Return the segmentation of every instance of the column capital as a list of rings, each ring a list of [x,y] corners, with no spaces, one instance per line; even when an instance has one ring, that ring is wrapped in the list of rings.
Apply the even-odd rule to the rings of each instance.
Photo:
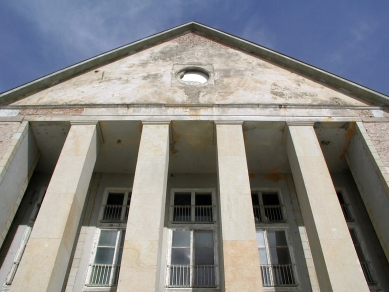
[[[313,126],[315,122],[311,121],[287,121],[286,124],[288,127],[291,126]]]
[[[157,120],[155,121],[141,121],[142,125],[168,125],[172,122],[169,120],[164,120],[166,121],[162,120]]]
[[[97,125],[99,121],[95,120],[74,120],[69,122],[71,123],[69,124],[74,125]]]
[[[218,124],[225,125],[243,125],[243,121],[235,120],[237,121],[229,120],[215,120],[214,122],[217,126]]]

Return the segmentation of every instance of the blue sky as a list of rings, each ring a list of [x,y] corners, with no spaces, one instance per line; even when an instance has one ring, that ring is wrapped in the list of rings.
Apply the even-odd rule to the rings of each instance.
[[[104,52],[192,20],[197,21],[267,47],[353,81],[389,96],[389,1],[381,0],[370,1],[350,0],[334,1],[304,0],[243,0],[239,1],[225,0],[158,0],[154,1],[86,0],[49,1],[37,0],[1,0],[0,5],[0,93]]]

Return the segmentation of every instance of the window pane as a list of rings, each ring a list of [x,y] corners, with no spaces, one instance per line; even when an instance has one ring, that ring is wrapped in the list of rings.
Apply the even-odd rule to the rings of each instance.
[[[123,203],[124,198],[125,194],[123,193],[109,193],[107,200],[107,205],[122,205]]]
[[[259,205],[259,201],[258,194],[254,193],[252,193],[252,204],[255,205]]]
[[[173,265],[189,265],[190,263],[190,248],[172,248],[171,263]]]
[[[266,205],[278,205],[280,204],[279,200],[278,195],[277,193],[264,193],[262,194],[263,204]]]
[[[190,231],[173,231],[173,238],[172,247],[190,247]]]
[[[259,247],[265,246],[264,233],[264,231],[262,230],[257,230],[256,232],[257,242]]]
[[[214,263],[214,252],[213,248],[195,248],[195,265],[213,265]]]
[[[337,196],[340,203],[341,204],[345,204],[344,198],[343,197],[341,193],[342,192],[337,192]]]
[[[268,264],[268,260],[266,252],[266,249],[264,248],[260,248],[258,249],[259,253],[259,256],[260,264],[264,265]]]
[[[174,201],[174,205],[191,205],[191,193],[175,193]]]
[[[213,232],[211,231],[195,231],[195,246],[196,248],[203,247],[209,247],[213,248],[214,244],[213,237]]]
[[[95,263],[96,264],[113,264],[113,260],[114,254],[115,249],[113,248],[98,247],[96,252]]]
[[[284,248],[270,248],[271,265],[272,264],[290,264],[291,262],[289,253],[289,249],[286,247]]]
[[[212,198],[211,194],[196,194],[195,197],[195,205],[212,205]]]
[[[98,246],[110,246],[114,247],[116,245],[117,231],[118,230],[101,230]]]
[[[283,231],[268,231],[267,236],[269,247],[282,246],[286,246],[288,245],[286,239],[285,232]]]

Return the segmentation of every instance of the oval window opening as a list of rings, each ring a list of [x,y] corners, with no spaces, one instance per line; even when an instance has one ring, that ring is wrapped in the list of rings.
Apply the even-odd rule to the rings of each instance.
[[[185,82],[192,82],[202,84],[207,82],[209,78],[209,76],[207,73],[195,70],[187,70],[189,71],[185,71],[181,76],[181,80]]]

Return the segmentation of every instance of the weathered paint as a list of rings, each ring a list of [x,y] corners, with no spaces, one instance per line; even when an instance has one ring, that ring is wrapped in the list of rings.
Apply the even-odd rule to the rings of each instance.
[[[215,42],[195,34],[186,34],[170,41],[158,45],[81,75],[32,95],[14,103],[14,105],[24,105],[99,104],[109,103],[114,104],[147,103],[186,104],[228,104],[233,103],[244,104],[249,103],[274,104],[327,104],[349,106],[359,106],[368,105],[367,102],[352,97],[277,66],[269,62]],[[202,85],[186,85],[181,82],[177,82],[174,69],[177,64],[180,68],[188,66],[212,67],[213,84],[209,82]]]

